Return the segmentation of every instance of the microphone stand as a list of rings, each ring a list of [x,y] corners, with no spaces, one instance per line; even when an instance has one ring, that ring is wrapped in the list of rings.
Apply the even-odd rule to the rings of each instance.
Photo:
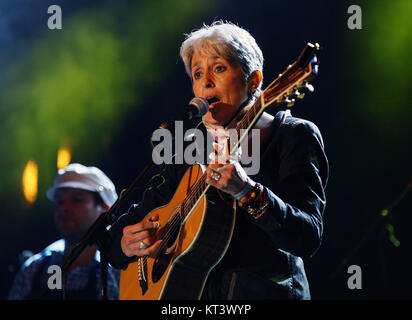
[[[63,300],[67,300],[67,274],[70,267],[83,251],[87,247],[93,245],[95,242],[100,252],[101,275],[102,279],[102,289],[100,297],[101,300],[108,300],[107,291],[108,258],[103,249],[111,241],[106,237],[102,237],[102,233],[106,232],[107,227],[116,221],[117,215],[117,211],[120,205],[120,202],[126,199],[133,190],[136,184],[153,165],[154,163],[151,157],[149,162],[141,171],[127,189],[122,190],[120,196],[108,211],[101,214],[98,218],[88,230],[83,238],[79,241],[66,258],[62,268],[63,284],[62,283]],[[168,123],[166,122],[161,124],[159,128],[168,128]]]

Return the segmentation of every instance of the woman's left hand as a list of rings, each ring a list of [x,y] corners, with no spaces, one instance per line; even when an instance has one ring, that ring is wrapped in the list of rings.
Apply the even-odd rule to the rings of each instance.
[[[245,171],[241,166],[239,162],[235,161],[226,161],[226,163],[216,161],[212,161],[206,169],[206,183],[215,187],[229,194],[234,195],[240,192],[244,188],[247,183],[251,183],[251,179],[247,175]]]

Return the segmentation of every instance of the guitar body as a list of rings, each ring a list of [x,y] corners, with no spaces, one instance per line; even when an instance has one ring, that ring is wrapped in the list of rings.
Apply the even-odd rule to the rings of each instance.
[[[234,202],[229,203],[215,198],[219,196],[215,188],[208,188],[207,194],[199,199],[186,217],[182,218],[182,204],[192,187],[204,175],[201,165],[194,165],[187,170],[170,202],[165,206],[154,209],[143,220],[148,220],[155,215],[159,215],[160,228],[157,230],[158,238],[163,240],[165,245],[163,250],[155,257],[141,257],[135,262],[130,263],[125,271],[121,271],[120,290],[120,300],[164,300],[199,299],[201,295],[209,273],[217,263],[221,260],[229,245],[233,231],[235,220]]]

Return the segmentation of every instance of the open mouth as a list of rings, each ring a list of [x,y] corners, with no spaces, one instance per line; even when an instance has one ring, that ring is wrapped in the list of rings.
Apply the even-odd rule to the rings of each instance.
[[[220,100],[219,98],[215,97],[210,97],[208,98],[207,99],[207,100],[209,104],[210,105],[211,105],[216,102],[219,102]]]

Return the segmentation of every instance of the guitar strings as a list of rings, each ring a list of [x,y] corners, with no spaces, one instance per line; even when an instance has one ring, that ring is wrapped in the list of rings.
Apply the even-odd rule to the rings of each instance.
[[[177,215],[173,216],[169,225],[167,229],[163,229],[165,233],[160,237],[164,241],[161,246],[159,252],[154,256],[155,260],[164,249],[170,239],[171,235],[172,235],[179,230],[181,223],[190,211],[186,212],[186,208],[185,203],[190,202],[190,206],[193,206],[203,192],[202,189],[205,189],[205,179],[206,177],[204,173],[190,190],[184,201],[182,206],[183,210],[180,211],[180,217],[176,219]],[[184,218],[182,219],[181,213],[183,213]],[[193,202],[193,199],[197,200]],[[146,262],[146,259],[143,261]]]

